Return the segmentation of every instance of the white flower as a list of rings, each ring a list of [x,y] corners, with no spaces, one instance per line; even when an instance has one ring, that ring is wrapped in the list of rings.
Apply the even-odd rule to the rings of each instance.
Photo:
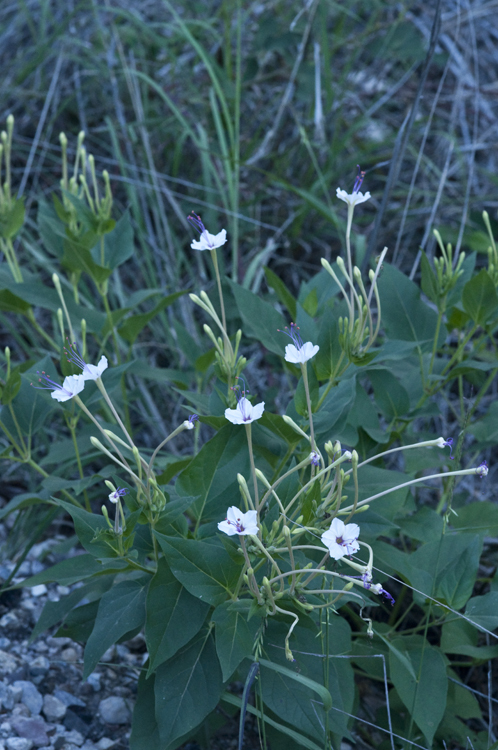
[[[63,402],[69,400],[75,395],[81,392],[84,388],[84,380],[83,375],[72,375],[65,378],[62,385],[59,384],[52,380],[43,372],[36,372],[41,376],[38,381],[44,385],[32,387],[40,389],[52,390],[51,397],[58,401]]]
[[[357,174],[352,192],[350,195],[344,190],[337,188],[336,193],[337,197],[347,203],[349,207],[353,207],[368,200],[371,196],[369,192],[364,193],[358,192],[364,180],[365,172],[360,171],[360,166],[357,164]]]
[[[364,202],[371,198],[370,192],[366,192],[364,195],[362,192],[353,192],[352,194],[348,194],[345,190],[338,188],[336,190],[336,196],[340,199],[352,206],[363,203]]]
[[[108,497],[110,502],[114,503],[112,504],[117,504],[119,501],[120,497],[125,495],[128,491],[128,489],[124,488],[119,488],[114,491],[115,492],[110,493]]]
[[[225,411],[225,417],[234,424],[241,424],[250,423],[260,418],[263,414],[265,402],[262,402],[253,406],[248,399],[244,396],[238,399],[237,407],[234,409],[227,408]]]
[[[299,348],[292,344],[286,345],[285,352],[285,360],[291,363],[304,363],[311,359],[319,350],[319,345],[313,345],[312,342],[306,342]]]
[[[342,520],[337,517],[333,519],[330,529],[322,534],[321,538],[324,545],[328,547],[330,555],[333,559],[338,560],[346,555],[351,555],[359,550],[359,544],[357,540],[360,532],[360,528],[357,524],[353,523],[345,525]]]
[[[207,250],[212,250],[225,244],[227,240],[226,234],[226,230],[222,229],[218,234],[214,235],[207,231],[200,217],[192,211],[192,215],[187,217],[190,222],[197,228],[200,233],[200,241],[193,240],[191,244],[191,248],[202,251]]]
[[[227,509],[227,516],[225,520],[218,523],[218,529],[230,536],[237,534],[240,535],[258,535],[257,514],[256,510],[251,510],[245,513],[239,510],[235,505]]]
[[[319,349],[319,345],[314,345],[310,342],[303,343],[303,342],[299,333],[299,327],[291,322],[290,331],[287,328],[281,332],[287,335],[292,339],[293,343],[286,345],[285,352],[285,360],[291,363],[298,364],[303,363],[303,364],[315,356]]]
[[[74,343],[69,345],[69,351],[65,348],[66,355],[69,362],[72,362],[82,369],[82,373],[84,380],[97,380],[108,367],[108,361],[106,357],[102,356],[98,364],[98,365],[87,364],[80,353],[76,343]]]

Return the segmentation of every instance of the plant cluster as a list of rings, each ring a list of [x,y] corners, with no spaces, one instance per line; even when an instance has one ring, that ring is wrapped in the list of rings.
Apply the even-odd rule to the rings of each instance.
[[[5,348],[0,419],[4,462],[24,465],[43,478],[35,490],[15,497],[0,513],[40,511],[33,539],[62,511],[70,515],[84,551],[22,583],[79,583],[66,598],[47,604],[33,633],[58,625],[57,633],[85,643],[84,676],[91,674],[110,645],[144,631],[148,657],[140,676],[130,746],[134,750],[178,748],[189,737],[215,731],[224,716],[248,711],[256,715],[263,746],[340,747],[342,738],[352,739],[357,701],[356,680],[380,680],[385,686],[386,707],[375,718],[392,748],[405,740],[436,747],[470,736],[475,750],[487,747],[489,735],[481,730],[482,706],[465,688],[459,668],[491,659],[498,647],[481,641],[498,623],[496,581],[484,593],[478,577],[485,538],[498,523],[493,504],[466,500],[488,474],[487,461],[472,455],[465,435],[472,434],[486,447],[495,412],[482,416],[478,410],[498,373],[498,352],[492,336],[498,323],[496,245],[486,216],[490,245],[488,267],[475,271],[475,254],[456,258],[438,236],[442,256],[433,264],[422,254],[422,289],[386,261],[386,247],[365,277],[354,263],[351,236],[355,207],[371,197],[360,191],[365,174],[359,171],[352,193],[337,188],[337,197],[348,204],[344,259],[322,260],[323,270],[301,286],[297,299],[269,268],[264,273],[279,305],[222,276],[217,252],[231,240],[224,229],[212,235],[195,212],[188,219],[201,236],[190,247],[211,255],[214,288],[189,295],[208,346],[199,352],[187,332],[176,326],[178,346],[191,366],[184,377],[137,359],[134,346],[156,315],[170,328],[166,314],[185,292],[163,295],[160,290],[141,289],[120,305],[117,268],[134,254],[133,233],[127,212],[114,221],[109,177],[104,173],[102,190],[80,134],[70,178],[65,137],[61,136],[63,164],[60,199],[39,206],[38,228],[61,268],[49,287],[42,275],[25,272],[12,244],[23,223],[22,202],[12,199],[10,161],[13,122],[9,121],[4,150],[6,181],[0,202],[2,246],[11,276],[0,302],[15,320],[23,316],[44,356],[13,363],[10,348]],[[153,378],[175,389],[187,412],[157,446],[151,447],[135,427],[139,378]],[[274,410],[244,353],[250,338],[264,349],[268,370],[286,374],[289,396],[284,415]],[[449,400],[458,439],[438,436],[442,402],[455,389],[460,412]],[[155,294],[161,299],[145,311],[137,310]],[[182,455],[168,451],[183,439]],[[229,687],[243,681],[242,696]],[[66,427],[56,430],[58,414]],[[411,494],[420,485],[425,495]]]

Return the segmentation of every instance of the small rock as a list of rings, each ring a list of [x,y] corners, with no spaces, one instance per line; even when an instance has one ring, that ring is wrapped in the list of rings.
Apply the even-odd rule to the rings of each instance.
[[[103,663],[107,663],[111,662],[115,659],[117,651],[117,648],[115,644],[114,644],[106,650],[103,655],[102,654],[101,660]]]
[[[101,673],[92,672],[88,677],[87,680],[88,684],[90,684],[94,691],[97,692],[101,690]]]
[[[20,737],[30,740],[33,744],[38,747],[49,744],[49,738],[46,731],[47,727],[44,721],[40,717],[28,718],[21,716],[17,716],[11,720],[12,726]]]
[[[67,731],[75,730],[81,734],[85,737],[87,736],[90,730],[90,726],[79,716],[70,708],[68,708],[64,720],[64,724]]]
[[[45,584],[34,585],[30,590],[32,596],[37,597],[41,596],[47,593],[47,588]]]
[[[66,706],[76,706],[85,707],[86,703],[81,700],[70,693],[64,690],[54,690],[54,696]]]
[[[6,740],[6,746],[7,750],[30,750],[33,746],[33,742],[26,738],[18,737],[16,738],[11,738]]]
[[[111,747],[116,744],[116,741],[110,739],[106,737],[102,737],[96,744],[97,750],[107,750]]]
[[[14,708],[12,712],[12,716],[30,717],[31,713],[29,709],[26,705],[22,703],[18,703]]]
[[[11,640],[9,638],[5,637],[0,637],[0,649],[4,649],[8,648],[11,644]]]
[[[22,702],[27,706],[33,716],[34,715],[39,714],[43,704],[43,700],[42,696],[33,683],[25,680],[18,680],[13,683],[13,687],[22,688]]]
[[[18,627],[20,623],[18,618],[14,612],[7,612],[0,620],[0,627],[7,629],[14,629]]]
[[[12,729],[11,725],[9,722],[5,721],[0,724],[0,731],[4,732],[6,734],[11,733]]]
[[[72,743],[66,743],[62,746],[61,750],[79,750],[79,747],[76,745]]]
[[[17,661],[15,657],[8,653],[0,649],[0,672],[6,674],[10,674],[16,670],[17,666]]]
[[[79,747],[84,744],[84,738],[81,733],[75,730],[68,731],[70,732],[65,732],[64,737],[64,741],[71,744],[75,745]]]
[[[67,705],[58,698],[50,694],[46,694],[43,699],[43,712],[48,721],[56,721],[65,717]]]
[[[61,585],[57,585],[56,590],[59,596],[64,596],[68,595],[71,591],[69,587]]]
[[[96,747],[93,742],[87,740],[81,748],[81,750],[96,750]]]
[[[49,647],[62,648],[70,644],[71,643],[71,639],[67,637],[53,637],[51,636],[46,639],[46,642]]]
[[[112,724],[125,724],[129,722],[130,716],[128,707],[123,697],[111,696],[99,702],[99,712],[102,719],[105,723]]]
[[[78,661],[78,653],[74,648],[70,647],[65,649],[61,653],[61,658],[65,661],[70,663],[74,663]]]
[[[23,688],[18,686],[19,687],[15,687],[14,685],[9,685],[8,688],[8,693],[12,700],[14,704],[20,702],[22,698],[22,696]]]
[[[46,675],[50,667],[50,663],[48,659],[44,656],[40,655],[31,662],[29,666],[29,673],[33,676]]]

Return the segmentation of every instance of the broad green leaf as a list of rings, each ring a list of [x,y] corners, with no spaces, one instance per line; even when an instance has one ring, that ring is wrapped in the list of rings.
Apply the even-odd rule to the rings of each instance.
[[[411,643],[411,648],[406,651],[406,639],[396,638],[393,642],[394,646],[406,653],[412,665],[412,671],[407,670],[405,664],[390,650],[390,675],[397,692],[410,714],[424,735],[428,744],[431,745],[434,735],[445,712],[448,684],[445,662],[440,650],[426,643],[421,643],[418,647]]]
[[[80,606],[71,610],[60,627],[55,634],[55,637],[68,637],[77,642],[86,642],[90,636],[93,630],[99,606],[98,600]]]
[[[498,591],[492,591],[482,596],[477,596],[472,598],[468,601],[465,613],[466,617],[478,626],[490,631],[498,627]]]
[[[442,651],[446,653],[464,655],[480,661],[495,659],[498,655],[498,644],[495,640],[492,645],[488,645],[478,646],[479,632],[472,623],[462,619],[454,620],[444,624],[442,630],[440,647]]]
[[[121,217],[111,231],[105,234],[104,242],[105,248],[105,266],[114,269],[119,266],[131,257],[134,252],[134,235],[128,210]],[[92,254],[96,262],[100,263],[98,252],[98,247]]]
[[[407,391],[394,375],[387,370],[370,370],[368,374],[374,390],[375,400],[383,414],[390,420],[403,417],[407,414],[410,408],[410,400]]]
[[[498,506],[492,502],[486,501],[472,503],[457,509],[457,515],[451,515],[451,525],[455,528],[461,531],[467,531],[480,532],[493,537],[498,536]]]
[[[209,604],[191,595],[176,578],[169,568],[165,559],[161,558],[158,562],[157,571],[150,583],[147,595],[146,612],[145,636],[150,659],[149,668],[149,674],[157,669],[160,664],[169,659],[182,647],[192,639],[202,627],[209,609]]]
[[[260,625],[257,617],[247,621],[247,607],[245,602],[224,602],[215,609],[211,619],[215,624],[216,648],[223,675],[223,682],[227,682],[244,658],[250,658],[253,651],[255,635]]]
[[[20,369],[17,367],[12,370],[10,377],[7,380],[3,388],[2,393],[1,400],[2,404],[6,405],[10,403],[15,397],[18,393],[20,389],[21,385],[21,374]]]
[[[249,477],[250,471],[246,432],[244,426],[227,424],[213,438],[206,443],[177,480],[176,489],[178,495],[197,498],[190,511],[198,520],[221,520],[225,517],[227,508],[234,504],[234,499],[239,496],[237,472]]]
[[[160,666],[155,675],[155,714],[160,736],[162,742],[169,743],[182,736],[201,723],[206,716],[217,706],[223,687],[220,667],[216,653],[213,636],[209,630],[205,629],[178,653],[165,663]]]
[[[348,412],[354,402],[356,394],[356,382],[354,377],[348,379],[342,380],[337,386],[332,388],[314,416],[314,425],[317,442],[325,441],[330,439],[334,440],[334,431],[338,433],[346,421]]]
[[[39,386],[37,370],[43,373],[44,369],[54,380],[58,381],[55,369],[49,357],[45,357],[27,370],[22,375],[20,389],[8,407],[3,406],[1,410],[1,420],[13,435],[17,436],[16,422],[24,436],[33,435],[41,429],[48,415],[56,408],[57,402],[42,391],[30,385]],[[10,409],[14,410],[15,421],[11,414]]]
[[[130,750],[167,750],[168,743],[161,741],[155,713],[155,675],[146,678],[146,670],[141,670],[139,676],[137,690],[137,698],[133,713],[132,724],[132,729],[130,739]]]
[[[451,680],[448,683],[447,708],[447,712],[464,720],[475,718],[482,720],[482,713],[475,695],[462,683],[458,684]],[[455,679],[456,675],[452,675]]]
[[[297,313],[297,302],[284,283],[269,267],[265,266],[264,269],[266,280],[269,286],[274,289],[280,302],[287,308],[292,321],[296,321]]]
[[[127,568],[129,565],[127,561],[121,558],[117,558],[113,560],[108,560],[103,562],[96,560],[94,556],[89,554],[84,554],[66,559],[39,573],[25,580],[19,585],[31,587],[36,585],[55,581],[61,585],[67,586],[95,575],[120,572]]]
[[[93,580],[78,588],[76,588],[69,594],[60,598],[59,601],[47,601],[41,614],[37,621],[34,629],[30,636],[31,643],[38,635],[54,625],[62,621],[71,610],[84,599],[92,601],[100,599],[103,594],[109,590],[113,582],[115,575]]]
[[[16,314],[23,315],[32,307],[26,302],[8,289],[0,289],[0,310],[7,312],[12,312]]]
[[[12,199],[10,207],[8,211],[3,211],[0,217],[0,236],[6,239],[13,239],[23,225],[25,216],[24,196],[18,199]]]
[[[32,493],[22,493],[17,495],[0,510],[0,520],[7,516],[12,512],[35,505],[51,502],[45,498],[35,495]],[[1,458],[6,458],[9,456],[4,453]]]
[[[439,540],[443,533],[443,529],[444,525],[442,517],[427,505],[426,505],[412,515],[397,521],[405,534],[414,539],[425,543],[430,541]]]
[[[462,302],[464,309],[470,317],[477,325],[484,326],[491,317],[496,313],[498,306],[498,295],[494,284],[486,269],[482,269],[479,273],[465,284],[462,294]]]
[[[278,333],[278,329],[284,330],[286,321],[271,304],[263,300],[257,295],[234,282],[229,281],[238,310],[243,322],[243,328],[245,335],[255,339],[267,349],[283,357],[286,343],[284,334]]]
[[[294,446],[303,439],[300,435],[287,424],[281,416],[265,411],[262,417],[258,422],[258,426],[266,428],[279,437],[290,446]]]
[[[353,407],[348,411],[347,422],[357,428],[361,427],[372,439],[379,443],[386,443],[389,439],[389,433],[381,428],[377,410],[372,400],[367,394],[365,390],[360,383],[356,383],[356,394]]]
[[[294,406],[296,411],[301,417],[308,418],[308,407],[303,377],[300,377],[295,391],[294,400]],[[305,365],[307,369],[308,385],[312,412],[315,411],[318,403],[319,393],[319,384],[312,367]]]
[[[285,725],[277,722],[272,719],[266,714],[262,716],[259,710],[249,704],[247,708],[248,713],[261,717],[267,725],[276,729],[278,732],[283,734],[295,743],[295,747],[303,747],[309,750],[322,750],[323,746],[315,743],[305,736]],[[242,702],[240,697],[226,692],[221,697],[222,701],[234,706],[242,708]]]
[[[226,600],[231,594],[238,580],[243,563],[241,555],[240,567],[235,564],[229,554],[219,543],[209,543],[192,539],[184,539],[173,537],[167,537],[159,533],[155,532],[157,538],[172,572],[175,576],[192,595],[203,601],[216,606]]]
[[[324,380],[329,378],[338,371],[339,364],[343,357],[342,349],[339,342],[339,338],[338,319],[339,315],[336,311],[326,307],[321,319],[315,343],[320,347],[319,351],[313,361],[317,376],[319,380]],[[334,283],[332,279],[329,280]]]
[[[141,314],[133,315],[127,318],[119,328],[119,333],[129,344],[134,344],[138,335],[154,317],[186,293],[186,291],[180,291],[164,297],[150,312]]]
[[[116,557],[117,553],[103,540],[98,538],[98,534],[109,529],[108,525],[104,517],[88,512],[82,508],[75,506],[68,502],[58,499],[55,501],[72,517],[76,533],[81,544],[90,554],[96,557],[111,558]]]
[[[437,318],[437,313],[421,300],[419,287],[400,271],[394,267],[385,263],[383,271],[378,281],[379,294],[382,304],[382,321],[387,330],[389,338],[415,342],[420,346],[422,351],[430,351],[436,334]],[[442,344],[445,335],[442,329],[439,335],[438,345]]]
[[[483,447],[494,446],[498,441],[498,401],[495,400],[491,403],[487,412],[482,419],[470,425],[468,429],[481,444]],[[482,503],[477,504],[473,507],[480,507]]]
[[[94,628],[87,642],[84,655],[84,663],[83,680],[94,670],[105,651],[127,633],[140,627],[145,622],[145,605],[146,591],[151,576],[145,575],[137,579],[125,580],[116,584],[106,593],[101,598]]]

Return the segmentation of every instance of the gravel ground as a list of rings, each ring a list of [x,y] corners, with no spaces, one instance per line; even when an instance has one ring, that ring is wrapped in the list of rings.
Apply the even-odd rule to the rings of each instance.
[[[56,638],[48,631],[29,643],[29,637],[46,601],[56,601],[72,589],[54,583],[4,592],[0,597],[0,750],[78,750],[127,749],[138,671],[146,658],[144,638],[140,635],[128,642],[109,649],[98,667],[84,683],[82,677],[82,647],[68,638]],[[16,582],[39,572],[56,561],[49,549],[61,540],[49,539],[33,548],[17,573]],[[0,564],[0,585],[10,574],[15,565],[5,561]],[[0,543],[5,540],[9,529],[0,524]]]

